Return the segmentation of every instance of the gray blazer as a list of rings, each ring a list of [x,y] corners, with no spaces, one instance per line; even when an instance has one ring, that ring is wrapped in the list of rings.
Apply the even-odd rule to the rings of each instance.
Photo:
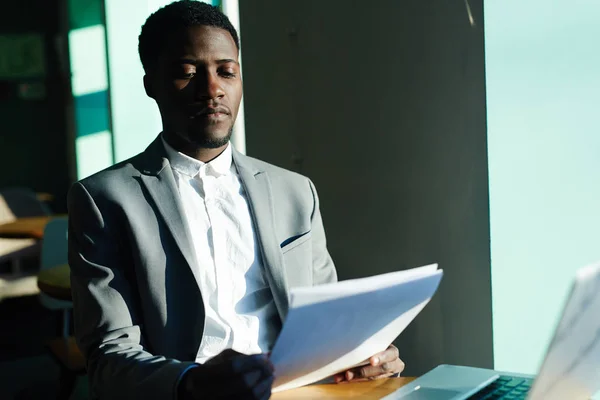
[[[74,184],[69,193],[69,258],[74,309],[75,336],[86,360],[92,398],[113,399],[175,399],[176,384],[183,371],[194,362],[202,337],[205,317],[202,296],[199,289],[197,265],[173,174],[159,136],[143,153]],[[311,180],[300,175],[243,155],[234,150],[233,159],[247,194],[263,260],[265,277],[272,291],[275,304],[282,321],[288,311],[288,295],[290,288],[331,282],[337,280],[334,266],[327,249],[317,194]]]

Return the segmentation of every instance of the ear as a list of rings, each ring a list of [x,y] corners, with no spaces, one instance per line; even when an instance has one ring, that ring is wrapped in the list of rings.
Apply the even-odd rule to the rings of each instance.
[[[147,95],[148,96],[153,99],[156,99],[154,93],[153,86],[150,78],[147,73],[145,76],[144,74],[143,80],[145,91]]]

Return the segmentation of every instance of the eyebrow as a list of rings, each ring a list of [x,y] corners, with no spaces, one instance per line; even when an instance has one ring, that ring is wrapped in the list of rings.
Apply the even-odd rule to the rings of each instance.
[[[200,63],[199,60],[191,58],[182,58],[177,61],[178,63],[182,63],[196,65]],[[230,63],[234,63],[238,65],[239,65],[239,62],[233,59],[219,59],[221,60],[216,60],[216,63],[220,65],[223,64]]]

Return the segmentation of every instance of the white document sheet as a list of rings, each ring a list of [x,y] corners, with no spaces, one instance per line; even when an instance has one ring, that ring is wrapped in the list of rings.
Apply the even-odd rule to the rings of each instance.
[[[292,289],[290,295],[290,308],[281,332],[271,353],[271,360],[275,367],[275,381],[272,392],[283,391],[317,382],[363,362],[374,354],[385,350],[427,304],[436,291],[444,272],[437,269],[437,263],[428,266],[370,277],[311,287]]]

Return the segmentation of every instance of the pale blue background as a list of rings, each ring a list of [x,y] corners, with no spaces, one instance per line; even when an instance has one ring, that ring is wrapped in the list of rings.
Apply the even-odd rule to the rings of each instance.
[[[496,369],[532,373],[537,370],[555,325],[575,270],[600,258],[600,125],[597,118],[600,113],[600,0],[486,0],[485,7],[486,67],[492,271],[494,353]]]

